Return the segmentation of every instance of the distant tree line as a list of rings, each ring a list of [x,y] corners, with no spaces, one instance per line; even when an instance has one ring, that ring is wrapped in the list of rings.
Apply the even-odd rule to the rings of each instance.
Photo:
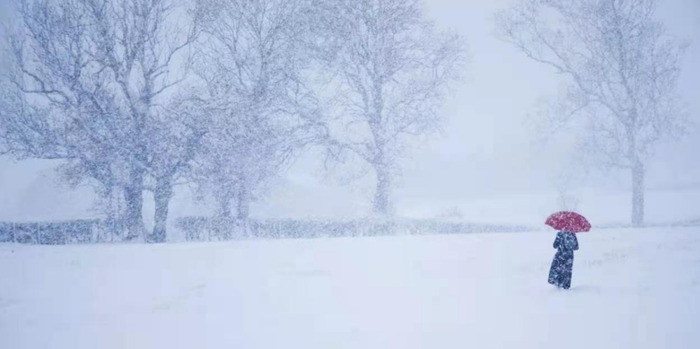
[[[458,78],[464,55],[462,40],[457,35],[435,32],[418,1],[280,0],[16,0],[16,19],[10,26],[6,53],[9,61],[0,91],[0,153],[22,158],[63,160],[58,172],[68,185],[90,184],[101,199],[99,203],[116,235],[153,242],[166,241],[169,202],[177,185],[190,185],[217,203],[216,217],[247,221],[251,205],[267,182],[311,146],[322,147],[330,161],[348,161],[353,157],[369,165],[378,179],[373,211],[384,216],[391,213],[392,178],[398,171],[397,161],[410,137],[436,129],[440,120],[438,110],[451,82]],[[154,230],[146,232],[142,216],[144,192],[152,192],[155,204]]]
[[[98,195],[105,219],[119,237],[156,242],[166,241],[169,204],[177,185],[188,185],[217,203],[213,217],[245,223],[250,215],[250,204],[261,196],[267,183],[310,147],[322,148],[328,161],[360,164],[375,176],[374,213],[383,216],[392,215],[392,189],[410,139],[440,128],[442,102],[463,69],[466,54],[462,37],[436,29],[418,0],[16,0],[16,17],[9,27],[6,72],[0,83],[0,153],[18,158],[59,159],[61,180],[71,185],[90,184]],[[582,147],[604,166],[627,169],[632,176],[632,224],[643,225],[646,163],[660,141],[680,135],[688,128],[676,91],[682,47],[666,34],[663,25],[654,18],[655,0],[520,0],[497,16],[499,35],[533,60],[548,65],[568,80],[569,87],[546,124],[556,127],[579,120]],[[154,228],[147,232],[142,217],[144,192],[152,192],[155,207]]]

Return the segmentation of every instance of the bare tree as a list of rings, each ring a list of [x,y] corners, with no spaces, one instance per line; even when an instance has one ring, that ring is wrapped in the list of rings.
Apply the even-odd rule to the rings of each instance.
[[[178,7],[166,0],[72,0],[60,1],[18,0],[19,24],[11,36],[11,52],[15,66],[14,74],[10,74],[15,87],[21,92],[17,110],[3,125],[3,138],[11,153],[25,157],[67,159],[73,163],[75,172],[101,182],[109,192],[115,184],[123,191],[126,204],[125,219],[130,240],[144,235],[142,215],[144,180],[148,174],[153,175],[153,148],[149,148],[155,105],[167,99],[165,93],[183,79],[181,54],[196,39],[196,27]]]
[[[551,121],[555,123],[569,122],[574,117],[581,117],[585,125],[583,143],[589,152],[598,155],[602,166],[629,169],[632,181],[632,225],[642,225],[644,221],[644,193],[645,163],[659,141],[675,135],[685,127],[684,114],[679,106],[676,88],[682,46],[667,35],[662,24],[654,18],[656,1],[651,0],[521,0],[513,7],[500,13],[496,19],[503,37],[532,59],[552,67],[558,73],[567,77],[570,84],[566,94],[567,110]]]
[[[203,137],[207,134],[206,118],[203,114],[201,101],[192,94],[187,95],[178,95],[164,108],[155,113],[149,125],[147,144],[151,156],[149,163],[150,173],[153,179],[153,185],[152,189],[155,207],[153,232],[147,236],[147,242],[164,242],[167,236],[166,229],[170,201],[174,193],[174,185],[187,183],[187,174],[191,172],[191,168],[197,154],[201,149]]]
[[[231,217],[231,205],[235,200],[236,218],[245,221],[248,217],[250,204],[265,181],[278,173],[280,169],[305,142],[313,125],[310,111],[314,98],[304,84],[303,72],[308,63],[304,39],[308,33],[306,20],[310,2],[305,0],[209,0],[200,2],[203,29],[203,36],[199,46],[196,72],[205,84],[209,130],[203,141],[204,150],[198,155],[198,181],[205,190],[213,195],[219,205],[218,216],[227,219]]]
[[[315,42],[324,70],[329,73],[329,82],[324,88],[338,92],[333,97],[336,102],[336,123],[327,129],[330,143],[355,155],[370,166],[376,176],[376,188],[372,207],[376,214],[385,215],[391,212],[391,193],[394,177],[398,171],[398,161],[410,137],[421,135],[437,129],[440,123],[439,109],[451,82],[457,78],[464,58],[463,40],[456,35],[435,33],[432,22],[426,20],[419,0],[330,0],[317,3],[318,38]]]

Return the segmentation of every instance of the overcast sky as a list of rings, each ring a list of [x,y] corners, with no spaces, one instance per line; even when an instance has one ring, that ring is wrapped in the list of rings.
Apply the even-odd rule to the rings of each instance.
[[[537,132],[528,120],[536,113],[538,100],[554,94],[564,81],[550,69],[527,59],[514,48],[496,38],[494,34],[494,12],[509,5],[509,0],[431,0],[426,2],[430,18],[434,19],[439,28],[451,28],[462,35],[469,47],[470,58],[465,79],[455,87],[444,107],[445,121],[443,133],[432,137],[411,152],[404,164],[403,175],[396,190],[397,200],[420,200],[433,201],[478,198],[547,191],[554,188],[555,178],[568,163],[564,160],[571,153],[563,144],[551,143],[544,146],[538,142]],[[666,25],[669,33],[690,44],[683,61],[679,89],[694,121],[700,126],[700,41],[700,0],[659,0],[658,16]],[[316,157],[311,153],[298,161],[271,192],[264,207],[273,207],[276,202],[296,200],[290,196],[302,195],[313,199],[321,190],[332,194],[333,199],[360,202],[368,200],[372,190],[371,177],[350,186],[341,186],[332,178],[324,178]],[[55,186],[50,177],[50,165],[40,162],[19,162],[0,157],[0,196],[4,201],[0,206],[0,219],[8,219],[33,206],[37,198]],[[692,185],[700,188],[700,164],[697,150],[700,146],[700,127],[692,131],[683,141],[665,145],[649,167],[648,187],[655,188]],[[627,173],[614,173],[604,176],[593,176],[577,182],[580,186],[611,189],[628,187]],[[7,20],[8,0],[0,0],[3,21]],[[66,203],[48,202],[44,213]],[[77,203],[86,193],[70,195]],[[88,204],[76,204],[76,210],[84,209]],[[56,196],[54,201],[62,201],[65,196]]]

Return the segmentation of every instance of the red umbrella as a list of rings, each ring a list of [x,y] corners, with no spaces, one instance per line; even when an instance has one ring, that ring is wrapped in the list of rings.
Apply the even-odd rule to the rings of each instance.
[[[550,226],[557,230],[571,232],[576,233],[581,232],[585,232],[590,231],[591,225],[585,217],[575,212],[567,211],[560,211],[562,212],[557,212],[549,216],[546,221],[545,224]]]

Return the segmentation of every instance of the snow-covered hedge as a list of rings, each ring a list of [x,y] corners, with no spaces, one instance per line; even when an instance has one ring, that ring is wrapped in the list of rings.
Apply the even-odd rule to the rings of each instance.
[[[375,236],[400,234],[405,235],[428,234],[452,234],[482,232],[511,232],[532,230],[528,227],[516,226],[482,225],[433,219],[365,219],[343,220],[311,220],[289,219],[252,219],[242,222],[238,220],[204,217],[184,217],[177,220],[176,228],[184,232],[185,239],[191,241],[223,240],[253,238],[301,238]]]
[[[307,238],[373,236],[392,235],[451,234],[482,232],[512,232],[533,230],[532,228],[520,226],[481,225],[455,221],[432,219],[379,219],[375,218],[344,220],[282,219],[250,219],[245,221],[207,217],[183,217],[176,220],[175,226],[170,228],[168,235],[181,237],[170,241],[184,239],[188,241],[208,241],[265,238]],[[122,241],[124,227],[116,222],[108,222],[104,220],[93,219],[56,222],[30,222],[16,223],[0,222],[0,242],[10,242],[48,245],[111,242]]]
[[[73,221],[53,222],[32,222],[14,223],[0,222],[0,242],[14,242],[23,243],[46,244],[89,243],[97,241],[95,237],[97,232],[100,228],[101,222],[98,220],[71,220]]]

